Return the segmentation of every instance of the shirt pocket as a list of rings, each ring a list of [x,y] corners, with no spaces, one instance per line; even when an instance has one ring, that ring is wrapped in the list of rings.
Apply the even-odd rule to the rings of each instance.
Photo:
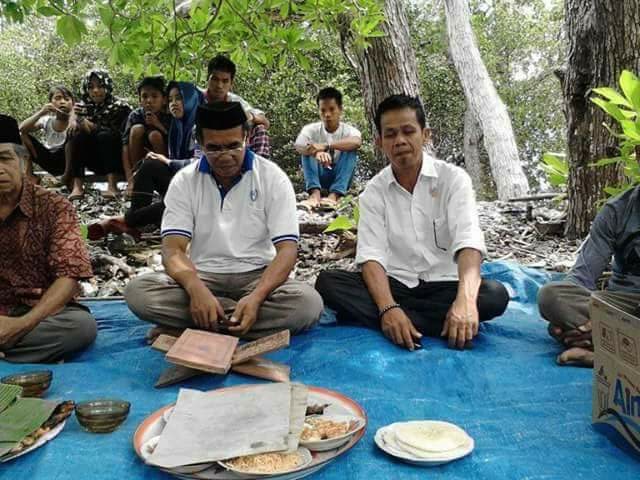
[[[437,248],[442,251],[446,251],[450,249],[452,240],[449,231],[447,219],[445,216],[434,219],[432,222],[433,233],[434,243]]]
[[[267,231],[266,224],[267,222],[265,210],[261,208],[247,207],[247,209],[244,222],[242,223],[241,234],[247,238],[255,241],[263,239],[267,237]]]

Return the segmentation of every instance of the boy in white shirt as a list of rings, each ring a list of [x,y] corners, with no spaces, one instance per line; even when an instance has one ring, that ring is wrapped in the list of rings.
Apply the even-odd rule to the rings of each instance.
[[[357,161],[357,151],[362,143],[361,134],[359,130],[341,120],[343,110],[342,105],[342,93],[335,88],[327,87],[319,91],[316,99],[321,121],[309,124],[302,129],[295,142],[294,147],[303,156],[301,161],[305,180],[305,189],[309,194],[309,198],[299,205],[308,209],[313,209],[319,206],[330,209],[335,208],[338,200],[347,193],[354,174]],[[327,198],[321,198],[321,189],[326,189],[329,193]]]
[[[21,139],[31,155],[26,161],[26,172],[29,178],[35,182],[39,181],[33,174],[33,161],[52,175],[63,175],[67,170],[67,165],[65,151],[69,121],[73,111],[74,98],[72,93],[65,86],[59,85],[50,89],[48,97],[49,102],[33,115],[22,122],[20,126]],[[43,130],[43,143],[30,134],[39,130]]]

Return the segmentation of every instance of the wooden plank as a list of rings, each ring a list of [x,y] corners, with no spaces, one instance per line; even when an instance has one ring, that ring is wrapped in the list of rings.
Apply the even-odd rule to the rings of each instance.
[[[246,343],[237,347],[232,359],[232,365],[237,365],[247,361],[248,360],[253,357],[278,350],[289,346],[290,342],[290,330],[283,330],[283,331],[267,336],[251,342]]]
[[[154,386],[156,388],[161,388],[175,384],[197,376],[203,375],[207,373],[203,371],[194,369],[180,365],[172,365],[163,371]]]
[[[165,358],[172,363],[195,369],[201,370],[212,373],[222,374],[226,374],[229,370],[231,366],[231,360],[238,343],[237,337],[199,330],[191,329],[186,329],[183,333],[173,345],[167,353]]]
[[[233,372],[273,381],[280,382],[288,382],[290,379],[290,367],[284,364],[272,361],[263,357],[255,357],[232,367]]]
[[[175,343],[177,341],[178,337],[171,336],[166,334],[161,334],[156,338],[151,347],[152,348],[165,353],[168,352]]]

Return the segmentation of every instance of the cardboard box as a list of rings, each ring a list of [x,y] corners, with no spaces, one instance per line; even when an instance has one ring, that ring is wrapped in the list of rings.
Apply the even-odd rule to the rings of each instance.
[[[594,356],[592,409],[592,423],[608,423],[619,432],[633,448],[640,452],[640,320],[637,316],[638,304],[625,301],[613,293],[604,291],[592,293],[590,312],[593,328]]]

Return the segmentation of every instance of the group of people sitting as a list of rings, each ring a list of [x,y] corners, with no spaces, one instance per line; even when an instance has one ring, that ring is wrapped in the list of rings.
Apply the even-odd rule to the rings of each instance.
[[[444,337],[451,348],[471,348],[480,323],[502,315],[510,298],[501,282],[481,278],[481,264],[486,253],[470,177],[462,168],[434,158],[425,147],[431,142],[423,107],[417,98],[401,94],[389,96],[378,106],[375,118],[376,144],[390,162],[367,185],[360,197],[357,255],[358,272],[331,270],[321,272],[314,286],[292,279],[299,238],[296,198],[291,180],[269,157],[266,116],[230,92],[236,67],[225,57],[215,57],[209,65],[209,86],[205,93],[189,83],[170,82],[165,90],[157,78],[144,79],[139,86],[141,107],[133,112],[113,97],[109,77],[93,71],[85,80],[85,105],[73,104],[72,94],[59,88],[53,91],[50,104],[20,126],[12,117],[0,115],[0,355],[11,362],[56,362],[87,347],[96,338],[96,322],[87,308],[76,302],[80,280],[92,277],[91,265],[72,204],[67,199],[30,181],[31,160],[72,180],[71,196],[82,194],[82,169],[99,165],[109,176],[116,173],[115,161],[105,162],[106,154],[121,153],[123,172],[134,162],[140,163],[133,178],[132,206],[125,217],[93,224],[94,238],[111,231],[130,231],[143,223],[161,223],[163,271],[132,278],[124,293],[133,314],[156,325],[155,334],[197,328],[253,339],[286,329],[295,334],[313,327],[326,305],[336,312],[338,321],[358,324],[381,331],[393,343],[409,350],[420,348],[423,335]],[[540,312],[550,323],[550,334],[568,348],[558,360],[588,364],[593,350],[587,304],[596,279],[616,254],[611,289],[640,297],[639,279],[637,189],[609,203],[598,217],[567,281],[545,285],[540,294]],[[294,145],[300,153],[309,197],[303,208],[334,204],[349,187],[361,141],[360,131],[341,121],[342,98],[334,88],[322,89],[317,99],[321,122],[304,126]],[[39,127],[46,131],[44,145],[28,133]],[[128,112],[123,135],[108,127],[123,119]],[[151,204],[153,190],[162,194],[162,202]],[[171,119],[160,108],[166,95]],[[54,139],[67,122],[68,135]],[[322,200],[322,189],[330,195]]]

